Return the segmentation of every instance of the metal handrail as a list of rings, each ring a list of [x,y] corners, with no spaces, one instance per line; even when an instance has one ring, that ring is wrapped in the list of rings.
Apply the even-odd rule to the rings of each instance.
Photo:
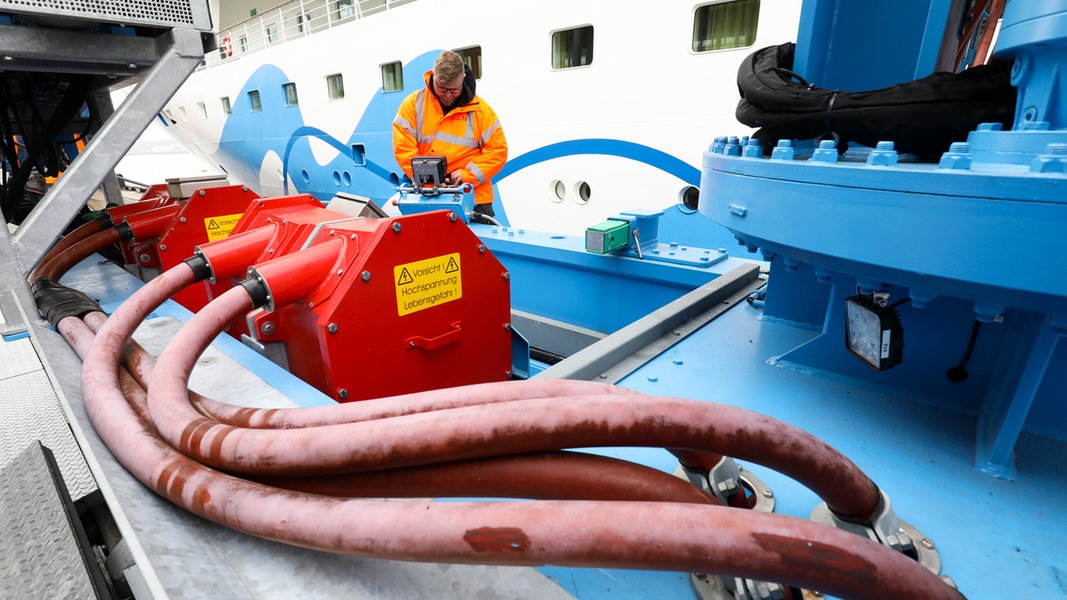
[[[206,53],[199,69],[204,69],[217,65],[289,40],[314,34],[354,20],[364,18],[416,0],[290,0],[261,13],[217,31],[218,49]]]

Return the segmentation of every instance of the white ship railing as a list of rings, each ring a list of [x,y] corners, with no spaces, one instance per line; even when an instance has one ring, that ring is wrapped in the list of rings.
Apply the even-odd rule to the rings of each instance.
[[[219,48],[205,54],[201,69],[229,61],[271,46],[282,44],[289,40],[314,34],[351,21],[369,16],[415,0],[290,0],[217,32]]]

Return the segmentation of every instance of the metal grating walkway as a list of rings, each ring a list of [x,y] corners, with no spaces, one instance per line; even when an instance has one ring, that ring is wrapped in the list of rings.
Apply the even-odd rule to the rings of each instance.
[[[31,443],[38,440],[52,451],[72,499],[76,501],[96,490],[96,485],[79,447],[74,438],[56,393],[29,337],[0,342],[0,469],[4,468]]]
[[[0,470],[0,479],[5,482],[0,488],[0,528],[4,533],[0,538],[0,565],[4,565],[0,583],[0,598],[99,598],[106,588],[97,566],[88,559],[92,554],[72,504],[55,471],[55,464],[47,448],[34,441]]]

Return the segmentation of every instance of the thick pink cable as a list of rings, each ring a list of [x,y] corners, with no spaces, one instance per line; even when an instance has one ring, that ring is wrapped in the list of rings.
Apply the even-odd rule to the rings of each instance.
[[[397,497],[494,497],[544,499],[576,499],[630,501],[687,502],[706,504],[721,504],[715,497],[667,473],[625,461],[600,456],[561,452],[536,455],[509,456],[356,475],[260,479],[256,481],[276,487],[331,496],[368,498]],[[86,355],[95,334],[108,319],[103,313],[93,312],[81,317],[89,328],[74,324],[64,324],[62,330],[79,355]],[[147,410],[147,397],[143,387],[123,368],[118,369],[120,388],[129,405],[148,429],[155,431]]]
[[[741,520],[722,509],[671,504],[569,502],[420,504],[332,500],[278,490],[220,474],[177,453],[136,416],[118,385],[117,360],[127,336],[109,336],[105,326],[88,353],[83,378],[86,406],[95,427],[119,460],[146,485],[196,514],[249,533],[297,545],[384,558],[525,565],[550,563],[580,566],[609,566],[726,573],[761,580],[772,580],[853,598],[958,598],[962,597],[912,560],[856,536],[787,517],[749,513]],[[673,532],[716,530],[716,536],[698,535],[695,540],[673,539]],[[581,532],[582,539],[574,540],[560,533]],[[352,525],[338,534],[337,521]],[[62,332],[68,322],[81,322],[68,318],[59,325]]]
[[[354,472],[476,458],[505,453],[523,453],[570,448],[604,446],[641,446],[678,448],[724,454],[768,466],[802,482],[822,497],[837,514],[860,519],[870,518],[879,503],[879,491],[860,469],[823,441],[789,424],[742,409],[700,401],[620,394],[568,398],[565,402],[541,399],[509,401],[506,412],[489,405],[466,407],[349,424],[290,430],[268,431],[234,428],[203,417],[189,404],[187,381],[195,362],[213,338],[236,316],[252,307],[247,292],[239,286],[216,298],[190,320],[172,340],[156,365],[149,390],[149,409],[160,432],[172,445],[199,461],[227,471],[265,475]]]
[[[844,515],[855,515],[863,519],[872,512],[878,501],[877,491],[862,472],[844,458],[846,475],[838,474],[831,478],[825,474],[831,469],[819,459],[826,460],[829,466],[841,463],[842,457],[818,439],[792,427],[759,415],[738,409],[730,409],[733,413],[756,419],[765,419],[774,423],[765,431],[763,437],[753,441],[756,447],[762,446],[764,451],[775,451],[782,447],[785,440],[779,438],[782,433],[788,431],[800,432],[801,439],[790,446],[808,450],[802,455],[789,448],[783,448],[784,456],[779,455],[779,459],[795,465],[801,455],[816,456],[808,463],[810,470],[818,470],[817,474],[804,477],[800,474],[793,476],[811,485],[807,480],[820,480],[824,485],[816,484],[812,486],[835,510]],[[190,362],[178,366],[177,371],[187,373],[172,381],[171,391],[181,389],[181,398],[175,399],[171,394],[171,401],[164,405],[177,409],[183,415],[180,427],[172,420],[163,420],[179,444],[187,427],[199,428],[201,433],[212,432],[207,440],[202,434],[198,436],[199,446],[206,446],[209,457],[220,459],[220,463],[228,469],[233,468],[255,472],[262,472],[257,468],[248,468],[244,465],[234,465],[225,457],[212,456],[212,447],[216,442],[231,436],[231,432],[235,431],[241,434],[230,441],[228,448],[241,447],[243,451],[249,447],[244,444],[234,444],[238,439],[255,432],[244,430],[236,430],[203,418],[189,407],[186,381],[188,373],[196,359],[210,340],[217,335],[206,331],[201,334],[201,340],[194,343],[195,351],[188,352],[186,357]],[[115,339],[123,343],[147,315],[172,294],[193,282],[195,278],[191,269],[183,263],[157,277],[132,296],[108,321],[108,328],[114,332]],[[360,469],[381,468],[377,466],[366,466],[376,464],[392,467],[404,464],[419,464],[426,454],[420,435],[409,435],[404,437],[409,441],[405,444],[399,444],[395,451],[384,455],[362,457]],[[513,448],[513,452],[529,452],[557,448],[595,445],[598,443],[586,439],[581,430],[571,429],[571,436],[580,438],[567,445],[555,445],[551,448],[540,446],[521,448]],[[548,422],[558,423],[561,412],[557,404],[549,402],[542,405],[539,410],[547,413]],[[247,300],[247,295],[241,287],[222,295],[235,305],[242,306]],[[283,456],[279,460],[292,464],[292,471],[278,470],[274,474],[284,474],[288,472],[303,474],[309,472],[308,465],[301,463],[293,465],[290,456]],[[259,456],[252,454],[251,462],[255,465],[265,463],[272,464],[280,458],[274,455],[279,452],[275,450]],[[440,413],[436,412],[428,422],[431,430],[427,434],[441,440],[440,433],[435,426]],[[689,408],[707,420],[709,404],[696,401],[696,406]],[[375,435],[391,435],[382,431],[389,419],[363,424],[381,431]],[[337,452],[331,452],[335,457],[335,464],[324,468],[323,471],[355,470],[352,466],[337,466],[336,461]],[[209,304],[204,311],[213,310],[232,314],[233,307],[221,308],[215,301]],[[698,442],[705,445],[704,432],[688,423],[686,429],[700,438]],[[672,431],[666,436],[671,438],[659,446],[682,447]],[[719,421],[720,431],[731,438],[735,435],[730,424]],[[475,457],[479,454],[453,454],[447,460],[457,460]],[[469,434],[476,440],[485,438],[485,430],[478,428]],[[178,335],[184,338],[197,330],[187,324]],[[215,316],[215,326],[225,325],[230,316]],[[776,468],[775,461],[764,462],[764,458],[749,458],[755,462]],[[621,407],[622,411],[632,411],[635,407],[628,401],[624,401]],[[861,488],[865,493],[856,494],[856,481],[862,482]],[[661,418],[654,409],[650,415],[653,420]],[[404,426],[398,427],[393,424],[394,429],[399,429],[399,434],[404,435]],[[311,431],[311,437],[317,437],[320,427]],[[351,441],[353,436],[342,432],[341,436]],[[461,415],[458,420],[461,427],[454,435],[461,430],[464,419]],[[695,444],[692,449],[710,450]],[[273,446],[273,440],[265,440],[266,446]],[[322,464],[313,457],[308,460],[316,464]],[[341,459],[351,458],[341,451]],[[747,458],[735,452],[733,456],[740,458]],[[569,401],[563,405],[568,408],[573,404]],[[471,439],[457,441],[469,444]],[[204,321],[199,315],[194,320]],[[176,357],[180,354],[175,352],[171,354]],[[786,469],[787,473],[796,469]],[[340,406],[335,408],[349,410]],[[675,401],[686,403],[691,401]],[[186,446],[192,438],[188,438]],[[612,439],[609,443],[617,443]]]
[[[62,252],[58,253],[40,264],[34,272],[37,279],[44,278],[58,282],[65,273],[76,264],[88,256],[121,241],[121,237],[118,230],[111,228],[94,233],[75,243]]]
[[[27,279],[31,283],[41,277],[40,270],[50,262],[55,257],[77,243],[91,236],[106,229],[100,219],[96,219],[83,224],[67,235],[62,238],[48,250],[38,263],[34,270],[30,274]]]
[[[504,498],[678,502],[723,505],[715,497],[680,478],[659,470],[619,459],[574,452],[549,452],[545,453],[500,456],[474,460],[362,473],[314,477],[249,477],[254,481],[286,489],[340,497],[375,498]]]
[[[245,481],[212,470],[175,451],[140,421],[118,388],[117,359],[122,345],[106,344],[106,326],[88,351],[82,376],[86,409],[99,434],[119,461],[150,489],[204,518],[260,537],[327,551],[394,559],[480,564],[593,566],[724,573],[752,579],[776,581],[847,598],[903,598],[958,599],[962,596],[913,560],[856,535],[798,519],[748,511],[741,519],[736,509],[671,503],[557,501],[469,503],[410,503],[336,499],[295,493]],[[60,330],[70,339],[69,329],[82,323],[73,317],[60,322]]]

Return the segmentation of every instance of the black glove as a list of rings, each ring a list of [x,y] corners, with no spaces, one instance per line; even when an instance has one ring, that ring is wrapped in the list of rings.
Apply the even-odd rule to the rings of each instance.
[[[477,215],[485,215],[491,217],[495,217],[495,212],[494,212],[492,203],[486,203],[482,204],[475,204],[473,212]]]

